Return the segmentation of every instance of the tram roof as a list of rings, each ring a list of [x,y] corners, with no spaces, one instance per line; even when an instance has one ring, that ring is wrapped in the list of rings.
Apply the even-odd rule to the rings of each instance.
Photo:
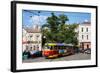
[[[47,43],[44,45],[54,46],[58,46],[56,45],[61,46],[74,46],[72,44],[68,44],[62,43]]]

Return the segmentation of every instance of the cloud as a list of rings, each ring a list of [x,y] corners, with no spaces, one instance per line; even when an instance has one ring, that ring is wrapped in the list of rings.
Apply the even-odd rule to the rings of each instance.
[[[41,15],[39,16],[36,15],[32,16],[32,17],[30,21],[31,22],[33,23],[31,24],[37,24],[42,25],[47,21],[45,20],[49,17],[47,16]]]
[[[41,15],[40,17],[40,21],[41,23],[45,23],[47,18],[49,17],[47,16],[45,16]]]

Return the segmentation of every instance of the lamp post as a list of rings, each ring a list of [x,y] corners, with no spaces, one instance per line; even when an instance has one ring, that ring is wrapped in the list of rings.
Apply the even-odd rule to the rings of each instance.
[[[42,46],[44,46],[46,42],[46,36],[43,36],[42,41]]]

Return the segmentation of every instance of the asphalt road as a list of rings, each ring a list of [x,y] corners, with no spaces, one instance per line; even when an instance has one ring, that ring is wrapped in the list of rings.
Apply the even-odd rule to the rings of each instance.
[[[68,56],[58,58],[52,59],[45,59],[44,57],[40,57],[32,59],[23,60],[23,63],[31,63],[34,62],[32,63],[37,62],[46,62],[59,61],[64,61],[77,60],[86,60],[91,59],[91,54],[87,54],[79,53],[77,54],[76,54]]]

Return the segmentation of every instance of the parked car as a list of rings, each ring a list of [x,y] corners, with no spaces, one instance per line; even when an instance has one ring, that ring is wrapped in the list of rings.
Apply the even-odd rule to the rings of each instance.
[[[80,53],[84,53],[84,50],[83,49],[78,51],[80,51]]]
[[[33,50],[34,51],[30,51],[31,57],[31,58],[40,57],[42,56],[42,52],[41,51]]]
[[[23,56],[23,59],[29,59],[31,56],[29,51],[24,51],[23,54],[22,58]]]
[[[89,54],[91,54],[91,49],[89,48],[85,50],[84,49],[84,53]]]

